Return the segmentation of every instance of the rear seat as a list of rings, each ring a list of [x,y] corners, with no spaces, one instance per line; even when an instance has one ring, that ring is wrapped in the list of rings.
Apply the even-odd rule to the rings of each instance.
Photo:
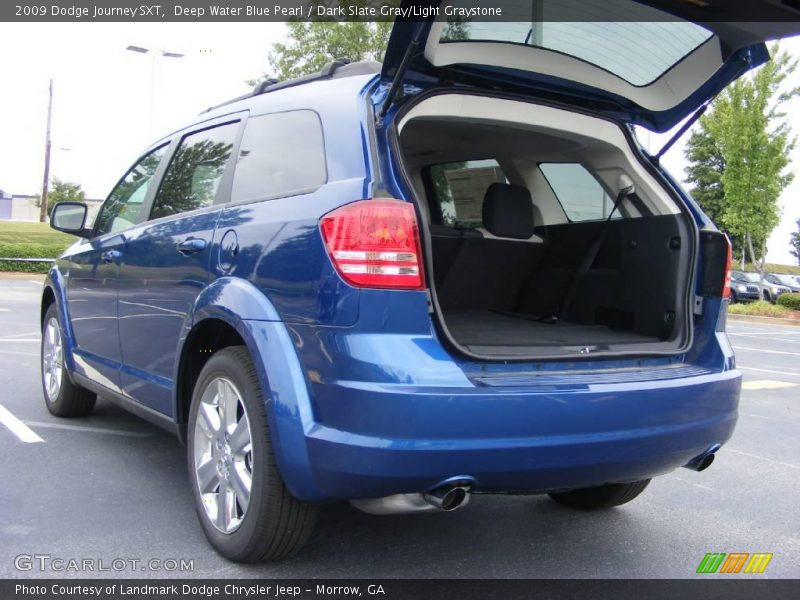
[[[433,262],[433,270],[434,282],[437,289],[441,285],[455,260],[465,237],[482,237],[478,230],[458,228],[446,225],[430,224],[429,229],[431,235]]]
[[[534,208],[528,188],[502,183],[494,183],[486,190],[482,210],[482,217],[486,235],[474,230],[464,230],[453,245],[444,250],[452,257],[439,282],[435,276],[439,303],[444,308],[514,310],[526,280],[544,254],[546,246],[534,233]],[[437,243],[441,249],[446,245],[443,235]]]

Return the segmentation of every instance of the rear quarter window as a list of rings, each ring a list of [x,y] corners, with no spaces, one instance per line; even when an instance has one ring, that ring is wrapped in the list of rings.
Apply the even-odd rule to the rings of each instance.
[[[288,196],[311,191],[327,182],[327,173],[322,126],[318,115],[310,110],[298,110],[251,117],[246,123],[235,169],[231,198],[232,202],[251,201],[273,197]]]
[[[613,209],[615,200],[605,190],[590,172],[579,163],[540,163],[539,167],[565,213],[568,219],[572,222],[599,220],[607,218]],[[620,218],[619,212],[615,211],[612,218]]]
[[[485,159],[433,165],[428,168],[428,176],[441,214],[442,224],[451,226],[456,224],[477,227],[482,226],[482,205],[487,188],[494,182],[508,183],[507,178],[496,160],[492,159]]]

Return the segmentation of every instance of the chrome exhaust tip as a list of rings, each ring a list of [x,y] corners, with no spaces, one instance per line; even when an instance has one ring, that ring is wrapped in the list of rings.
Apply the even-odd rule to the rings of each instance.
[[[416,493],[396,494],[379,498],[350,500],[351,505],[366,513],[377,515],[408,514],[427,512],[450,512],[462,508],[468,504],[470,497],[471,484],[459,483],[445,485],[426,493]]]
[[[449,512],[463,507],[469,503],[470,493],[469,487],[460,485],[458,486],[447,486],[433,491],[429,493],[423,494],[423,498],[430,504],[434,506],[439,510]]]
[[[703,471],[709,467],[715,461],[715,453],[720,449],[721,445],[719,444],[715,444],[703,453],[689,461],[684,467],[685,468],[699,472]]]

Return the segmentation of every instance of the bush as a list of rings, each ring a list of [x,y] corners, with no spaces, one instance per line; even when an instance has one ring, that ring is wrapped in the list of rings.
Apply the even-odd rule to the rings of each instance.
[[[6,242],[0,241],[0,258],[55,258],[67,247],[62,243]],[[0,260],[0,271],[12,271],[38,273],[47,273],[52,263],[8,262],[10,261]]]
[[[762,316],[769,317],[787,317],[791,314],[791,310],[783,306],[774,305],[766,301],[760,300],[755,302],[744,304],[734,304],[729,306],[728,313],[736,315]]]
[[[785,293],[778,296],[777,300],[777,304],[783,307],[794,310],[800,310],[800,293]]]

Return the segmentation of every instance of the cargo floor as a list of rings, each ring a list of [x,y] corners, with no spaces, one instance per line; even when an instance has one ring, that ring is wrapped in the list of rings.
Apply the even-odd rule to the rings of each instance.
[[[444,310],[444,320],[453,338],[461,345],[474,352],[482,354],[513,355],[530,353],[532,348],[551,347],[599,346],[636,343],[659,342],[657,338],[614,329],[601,325],[585,325],[563,321],[552,323],[545,323],[523,315],[517,316],[510,314],[485,310],[469,309]]]

